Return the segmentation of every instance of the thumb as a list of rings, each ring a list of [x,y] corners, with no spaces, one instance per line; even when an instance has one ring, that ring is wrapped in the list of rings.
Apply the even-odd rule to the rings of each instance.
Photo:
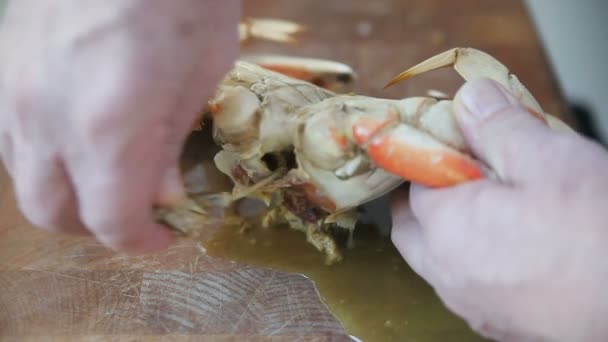
[[[523,106],[515,97],[499,84],[489,79],[478,79],[465,84],[458,92],[454,100],[455,114],[467,142],[474,155],[495,171],[500,179],[509,182],[525,182],[537,177],[542,177],[543,161],[551,157],[550,150],[558,134]]]

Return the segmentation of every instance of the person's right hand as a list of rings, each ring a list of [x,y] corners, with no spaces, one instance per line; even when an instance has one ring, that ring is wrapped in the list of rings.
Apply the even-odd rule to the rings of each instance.
[[[56,1],[16,0],[9,2],[2,23],[0,36],[0,155],[13,179],[20,208],[27,218],[36,225],[46,229],[93,234],[103,243],[117,250],[135,253],[151,251],[168,246],[173,236],[165,227],[153,222],[152,207],[168,203],[184,194],[177,164],[184,142],[206,102],[213,94],[220,80],[231,69],[239,50],[238,24],[240,17],[240,0],[66,0]]]
[[[608,335],[608,220],[608,154],[606,150],[578,135],[557,132],[547,127],[523,108],[513,96],[497,84],[487,80],[477,80],[464,85],[455,98],[456,115],[467,141],[476,156],[497,172],[501,180],[486,179],[443,189],[432,189],[411,185],[409,202],[406,193],[400,195],[393,209],[393,241],[412,268],[431,284],[447,306],[465,319],[477,331],[488,337],[503,341],[608,341]]]

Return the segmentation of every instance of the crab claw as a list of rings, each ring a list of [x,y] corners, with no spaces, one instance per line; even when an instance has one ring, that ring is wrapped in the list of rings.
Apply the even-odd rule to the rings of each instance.
[[[573,129],[556,117],[544,112],[539,103],[530,92],[508,68],[492,56],[482,51],[471,48],[455,48],[432,57],[416,65],[396,76],[386,84],[385,89],[391,86],[420,74],[440,68],[452,66],[467,82],[479,78],[488,78],[493,80],[500,84],[510,92],[526,107],[531,114],[547,124],[550,128],[567,133],[576,133]]]
[[[399,121],[399,115],[391,115],[385,120],[378,120],[368,117],[361,117],[353,125],[353,136],[357,144],[366,150],[367,154],[372,161],[386,171],[407,180],[431,187],[443,187],[455,185],[464,182],[484,178],[484,174],[479,163],[463,153],[441,142],[427,133]]]
[[[294,35],[304,31],[304,27],[301,25],[291,21],[275,19],[259,18],[250,18],[242,20],[239,24],[239,31],[241,44],[253,38],[261,39],[283,43],[291,43],[295,42]]]
[[[342,95],[328,99],[322,103],[308,107],[304,116],[309,113],[313,114],[296,130],[295,149],[299,164],[324,193],[341,204],[358,205],[377,195],[390,191],[403,181],[409,181],[431,187],[445,187],[493,176],[483,164],[470,156],[451,109],[451,101],[439,101],[428,98],[409,98],[401,100],[386,100]],[[323,180],[338,178],[340,182]],[[365,194],[364,198],[358,197],[361,193]]]
[[[241,60],[258,65],[266,69],[281,73],[287,76],[306,81],[329,90],[339,93],[344,93],[351,92],[357,76],[351,67],[345,64],[329,60],[279,55],[247,55],[241,57]]]
[[[445,67],[453,66],[456,71],[467,81],[469,81],[480,78],[490,78],[503,86],[522,102],[522,104],[529,108],[533,115],[546,122],[545,116],[541,106],[525,86],[520,82],[518,78],[507,69],[508,68],[490,55],[482,51],[471,48],[454,48],[432,57],[414,66],[398,75],[388,82],[384,89],[423,73]]]

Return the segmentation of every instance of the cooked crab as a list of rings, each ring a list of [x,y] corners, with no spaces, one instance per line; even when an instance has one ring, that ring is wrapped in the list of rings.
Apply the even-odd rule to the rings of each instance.
[[[450,186],[487,177],[500,177],[471,156],[453,116],[451,101],[425,97],[414,97],[397,100],[340,94],[301,79],[240,60],[220,85],[216,94],[209,102],[208,117],[212,122],[214,141],[221,149],[214,158],[216,167],[233,181],[234,188],[232,192],[202,196],[213,199],[213,205],[227,207],[244,198],[257,198],[269,206],[261,219],[266,226],[283,223],[306,233],[308,241],[325,254],[327,263],[336,263],[343,257],[335,238],[340,231],[351,233],[357,223],[357,207],[394,189],[404,182],[415,182],[434,187]],[[389,85],[437,68],[453,65],[465,80],[487,76],[501,83],[527,106],[531,113],[556,129],[570,130],[565,124],[543,111],[532,95],[505,66],[486,53],[470,48],[456,48],[423,62],[396,77]],[[193,216],[206,219],[205,211],[198,210]]]

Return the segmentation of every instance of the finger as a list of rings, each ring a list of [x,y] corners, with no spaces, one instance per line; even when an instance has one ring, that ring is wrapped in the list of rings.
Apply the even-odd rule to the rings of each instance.
[[[464,135],[474,154],[490,166],[502,180],[515,183],[535,182],[546,177],[548,172],[544,167],[555,157],[554,150],[558,139],[563,135],[551,129],[532,114],[518,102],[516,98],[496,82],[485,79],[470,81],[462,87],[457,94],[454,101],[456,117],[463,131]]]
[[[438,276],[453,284],[462,280],[457,271],[465,269],[475,269],[480,260],[491,258],[496,261],[500,260],[501,267],[485,269],[482,276],[489,279],[501,277],[501,273],[510,267],[507,262],[516,260],[520,257],[513,254],[512,246],[518,244],[523,249],[528,248],[528,244],[523,245],[518,238],[521,233],[536,236],[536,232],[530,231],[522,232],[519,228],[525,220],[531,220],[524,215],[534,214],[533,210],[522,211],[522,208],[534,207],[535,203],[522,203],[520,190],[505,186],[498,186],[489,180],[470,183],[447,189],[432,189],[413,184],[410,190],[410,203],[413,213],[423,228],[427,255],[441,272]],[[497,244],[497,240],[503,244]]]
[[[393,243],[407,263],[415,272],[428,281],[430,281],[430,271],[428,266],[425,262],[425,243],[422,228],[410,208],[407,189],[398,189],[393,196],[391,209],[392,215],[392,223],[391,238]]]
[[[109,176],[97,173],[95,180],[91,180],[85,185],[79,185],[79,199],[81,206],[81,215],[85,223],[92,231],[100,242],[114,250],[134,254],[147,253],[165,248],[171,244],[173,235],[164,227],[154,222],[151,210],[153,206],[150,200],[150,194],[146,194],[136,185],[128,181],[134,177]]]
[[[439,231],[438,234],[449,236],[453,235],[456,240],[465,232],[461,230],[474,229],[483,229],[499,218],[495,217],[505,211],[505,204],[511,201],[517,204],[517,190],[510,187],[497,185],[487,180],[461,184],[456,187],[441,189],[428,188],[414,183],[410,189],[410,204],[414,214],[427,232]],[[497,213],[492,216],[488,213]]]
[[[160,146],[151,131],[149,144],[133,144],[125,149],[123,158],[111,161],[106,154],[111,147],[100,145],[98,155],[84,156],[77,160],[72,160],[69,167],[74,180],[79,203],[81,216],[85,224],[103,244],[115,250],[135,254],[147,253],[165,248],[171,244],[173,237],[170,231],[154,221],[152,209],[155,205],[154,201],[161,177],[161,170],[158,166],[162,156],[157,155],[153,146]]]
[[[85,145],[70,150],[70,172],[74,175],[83,219],[95,232],[100,240],[115,249],[133,253],[141,253],[165,247],[173,240],[171,233],[153,221],[152,208],[158,204],[159,199],[172,198],[178,183],[176,168],[183,143],[187,135],[182,125],[189,128],[216,86],[219,80],[232,64],[238,53],[238,13],[231,12],[228,5],[207,6],[199,1],[187,1],[178,6],[160,0],[131,14],[126,47],[123,36],[107,32],[99,35],[97,44],[86,44],[79,53],[83,56],[70,65],[70,74],[80,96],[73,99],[70,116],[76,119],[76,141],[84,141]],[[95,82],[91,82],[90,70],[96,70]],[[151,36],[159,38],[152,41],[145,39]],[[235,7],[239,1],[230,1]]]
[[[166,153],[163,148],[169,134],[166,126],[155,122],[140,122],[140,127],[122,125],[125,121],[117,120],[117,113],[131,113],[137,111],[136,104],[129,101],[125,101],[104,114],[100,112],[91,115],[102,119],[87,121],[75,131],[77,135],[74,140],[88,142],[81,146],[68,150],[68,169],[73,178],[80,207],[80,214],[83,221],[101,243],[117,251],[133,254],[141,254],[159,250],[168,247],[174,239],[171,232],[161,225],[155,222],[152,211],[156,204],[156,198],[162,177],[163,167],[166,163]],[[159,113],[146,106],[152,118],[159,117]],[[101,106],[100,111],[109,109]]]
[[[199,76],[192,82],[185,82],[186,87],[179,92],[180,96],[178,103],[174,109],[172,110],[174,114],[168,116],[170,122],[167,122],[170,132],[168,139],[164,144],[164,153],[166,160],[162,162],[166,167],[163,172],[157,198],[158,203],[169,205],[175,203],[185,196],[186,192],[180,166],[181,157],[185,142],[192,130],[192,123],[201,113],[207,101],[211,96],[213,91],[223,75],[216,73],[210,76],[207,68],[203,68],[194,72]]]
[[[3,134],[0,138],[0,157],[9,175],[13,178],[14,172],[13,173],[14,154],[14,149],[13,142],[11,138],[8,134]]]
[[[48,230],[73,234],[88,235],[89,233],[80,220],[75,195],[64,168],[59,159],[42,156],[31,151],[20,151],[26,144],[19,144],[19,153],[21,157],[13,161],[15,190],[18,203],[24,215],[30,222],[39,227]]]

